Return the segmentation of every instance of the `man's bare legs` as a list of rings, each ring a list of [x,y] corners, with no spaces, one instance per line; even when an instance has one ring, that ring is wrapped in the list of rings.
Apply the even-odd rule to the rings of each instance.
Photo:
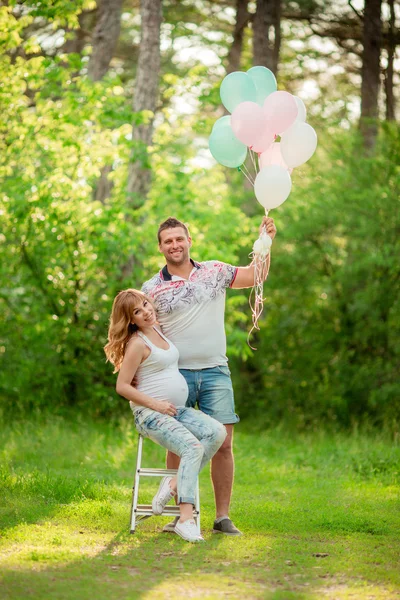
[[[211,460],[211,477],[213,483],[216,507],[216,518],[229,515],[230,502],[233,484],[234,470],[234,461],[232,447],[234,425],[225,425],[227,432],[227,436],[224,442],[218,451]]]
[[[167,451],[166,465],[168,469],[178,469],[179,467],[180,461],[180,457],[170,451]],[[179,497],[175,496],[175,503],[177,506],[178,502],[178,498]]]
[[[169,451],[167,453],[167,457],[166,464],[168,469],[179,469],[180,457]]]
[[[225,425],[227,432],[227,436],[224,442],[211,461],[211,477],[213,483],[216,507],[216,518],[229,515],[229,509],[233,484],[234,468],[234,462],[232,449],[234,425]],[[167,458],[167,468],[176,469],[179,467],[179,457],[168,451]]]

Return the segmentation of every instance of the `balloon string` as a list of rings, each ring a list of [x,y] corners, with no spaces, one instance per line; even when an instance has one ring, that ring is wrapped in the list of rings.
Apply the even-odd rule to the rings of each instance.
[[[253,150],[250,149],[250,155],[254,170],[255,171],[255,175],[257,175],[257,169],[254,157],[254,153]]]
[[[255,275],[254,276],[254,285],[251,290],[249,298],[249,304],[252,314],[252,327],[248,335],[247,342],[252,351],[257,349],[250,344],[250,338],[254,330],[260,331],[260,328],[258,323],[263,312],[265,297],[264,299],[263,288],[266,270],[268,270],[268,260],[270,260],[270,254],[264,257],[261,256],[253,252],[249,255],[253,257],[252,264],[254,264]]]
[[[241,166],[241,170],[242,172],[251,184],[253,187],[254,185],[254,181],[251,176],[247,168],[243,163]]]
[[[243,163],[242,166],[242,168],[251,179],[251,175],[249,171],[247,166]]]

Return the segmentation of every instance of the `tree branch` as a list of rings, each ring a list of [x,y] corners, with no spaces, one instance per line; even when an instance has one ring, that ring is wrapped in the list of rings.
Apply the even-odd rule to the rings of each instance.
[[[350,7],[360,20],[363,21],[364,17],[365,16],[361,13],[359,13],[357,9],[353,6],[352,1],[353,0],[348,0],[348,3]]]
[[[39,269],[35,263],[32,257],[30,257],[27,251],[26,243],[22,241],[21,246],[21,252],[25,263],[28,267],[34,277],[37,286],[42,293],[47,303],[53,314],[60,316],[60,312],[55,302],[51,295],[46,288],[43,281],[42,275]]]

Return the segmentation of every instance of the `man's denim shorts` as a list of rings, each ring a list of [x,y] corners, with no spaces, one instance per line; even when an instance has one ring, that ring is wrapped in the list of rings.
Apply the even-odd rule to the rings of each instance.
[[[229,370],[228,366],[217,366],[215,367],[195,370],[189,369],[180,369],[181,374],[185,377],[189,390],[189,395],[185,406],[195,408],[196,404],[200,410],[223,424],[234,424],[240,421],[238,416],[235,412],[233,389]]]

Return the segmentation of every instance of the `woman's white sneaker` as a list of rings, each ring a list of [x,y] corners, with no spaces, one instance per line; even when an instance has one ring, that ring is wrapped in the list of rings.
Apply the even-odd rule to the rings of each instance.
[[[188,519],[183,522],[178,521],[174,529],[177,534],[185,540],[191,542],[199,542],[204,541],[203,537],[199,533],[197,526],[194,519]]]
[[[152,510],[155,515],[161,515],[165,506],[166,506],[171,499],[175,496],[175,492],[171,489],[170,484],[172,477],[168,476],[169,477],[164,477],[161,481],[158,491],[154,497],[152,501]]]

